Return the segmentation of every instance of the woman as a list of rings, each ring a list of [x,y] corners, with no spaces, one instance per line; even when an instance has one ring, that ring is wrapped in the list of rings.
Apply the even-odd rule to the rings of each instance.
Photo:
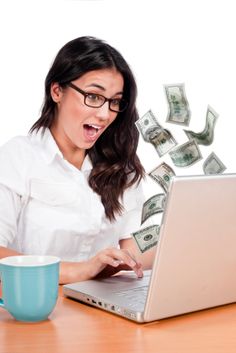
[[[92,37],[80,37],[69,42],[59,51],[45,80],[45,99],[40,118],[33,125],[28,136],[24,137],[20,136],[13,138],[0,148],[0,257],[22,254],[47,254],[59,256],[62,260],[60,268],[60,283],[72,282],[89,279],[99,275],[111,275],[122,269],[134,270],[138,276],[142,276],[142,269],[151,267],[153,250],[141,256],[129,233],[139,228],[143,196],[140,184],[144,171],[136,154],[138,135],[134,122],[138,119],[135,105],[136,93],[136,84],[130,68],[119,52],[103,41]]]

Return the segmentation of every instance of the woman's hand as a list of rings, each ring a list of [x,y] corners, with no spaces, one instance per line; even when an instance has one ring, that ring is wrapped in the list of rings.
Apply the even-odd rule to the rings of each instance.
[[[140,262],[138,262],[128,249],[107,248],[99,252],[89,260],[81,262],[62,262],[60,265],[60,278],[59,280],[60,284],[70,283],[75,282],[88,280],[93,278],[104,277],[109,277],[122,270],[132,270],[136,273],[139,278],[143,276],[142,266]]]
[[[141,263],[137,262],[128,249],[107,248],[101,251],[91,258],[87,263],[90,268],[90,274],[91,278],[106,277],[111,276],[118,272],[122,270],[133,270],[139,278],[143,276],[142,266]]]

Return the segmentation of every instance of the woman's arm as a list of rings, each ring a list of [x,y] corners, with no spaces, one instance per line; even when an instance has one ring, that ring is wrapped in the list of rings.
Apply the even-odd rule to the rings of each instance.
[[[12,256],[21,255],[21,254],[11,249],[1,246],[0,247],[0,259],[5,257]]]
[[[121,249],[112,248],[108,248],[101,251],[89,260],[82,262],[60,262],[59,284],[63,284],[91,279],[97,276],[110,276],[122,270],[134,270],[138,277],[142,277],[142,271],[139,264],[130,256],[129,252],[125,251]],[[8,248],[0,246],[0,258],[9,256],[22,255],[22,254]]]
[[[82,281],[90,279],[97,277],[107,277],[112,275],[122,270],[132,270],[136,273],[137,277],[142,277],[143,275],[141,267],[141,264],[137,262],[133,256],[126,249],[108,248],[97,253],[95,256],[88,260],[83,262],[62,262],[60,270],[60,284],[72,282]]]
[[[87,278],[89,274],[86,273],[88,269],[87,268],[86,263],[66,262],[61,262],[60,265],[59,284],[63,284],[75,281],[78,281],[87,279],[89,278]],[[11,256],[24,255],[22,254],[6,247],[0,246],[0,259],[6,257]]]

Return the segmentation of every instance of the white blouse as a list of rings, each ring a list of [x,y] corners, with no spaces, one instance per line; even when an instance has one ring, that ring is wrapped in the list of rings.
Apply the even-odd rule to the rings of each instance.
[[[88,184],[88,178],[92,165],[88,155],[84,160],[81,171],[64,159],[49,129],[46,129],[44,135],[41,128],[38,133],[34,132],[26,136],[18,136],[12,139],[0,148],[0,245],[14,249],[24,254],[47,254],[59,256],[64,261],[80,261],[88,259],[104,248],[111,247],[118,247],[119,240],[130,237],[130,233],[140,228],[142,206],[144,202],[144,196],[141,184],[133,186],[125,191],[122,203],[125,209],[122,215],[117,217],[115,222],[110,222],[105,216],[104,208],[99,195],[94,192]]]

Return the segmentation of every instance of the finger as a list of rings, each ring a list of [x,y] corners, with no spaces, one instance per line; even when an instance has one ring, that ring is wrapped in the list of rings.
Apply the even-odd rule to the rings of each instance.
[[[120,249],[110,248],[112,249],[107,249],[107,251],[106,255],[113,257],[114,260],[119,260],[121,265],[123,263],[129,266],[133,269],[137,264],[137,262],[132,258],[128,252],[123,250],[124,249]]]
[[[137,267],[132,268],[129,266],[123,263],[124,264],[120,264],[119,267],[115,268],[120,271],[126,270],[125,271],[129,270],[127,271],[132,271],[130,270],[134,271],[138,278],[139,276],[139,278],[143,277],[143,271],[141,267],[139,266],[135,266]]]
[[[135,266],[134,270],[138,277],[143,277],[143,275],[142,264],[139,262],[137,260],[134,254],[133,254],[128,250],[130,249],[121,249],[125,252],[136,262],[136,266]]]
[[[113,256],[115,256],[120,262],[120,264],[124,265],[128,265],[129,268],[130,266],[130,270],[132,270],[136,273],[137,277],[143,277],[142,264],[136,261],[136,259],[131,254],[128,249],[109,249]]]
[[[142,266],[142,265],[137,259],[135,255],[136,254],[134,254],[128,249],[122,249],[123,252],[127,253],[130,258],[131,258],[135,261],[136,265],[137,268],[141,268]]]
[[[101,254],[100,256],[100,260],[103,265],[109,265],[113,267],[116,267],[120,265],[120,261],[117,259],[113,257],[106,254]]]
[[[143,277],[143,273],[142,266],[140,263],[139,266],[136,266],[135,271],[135,272],[139,278]]]

